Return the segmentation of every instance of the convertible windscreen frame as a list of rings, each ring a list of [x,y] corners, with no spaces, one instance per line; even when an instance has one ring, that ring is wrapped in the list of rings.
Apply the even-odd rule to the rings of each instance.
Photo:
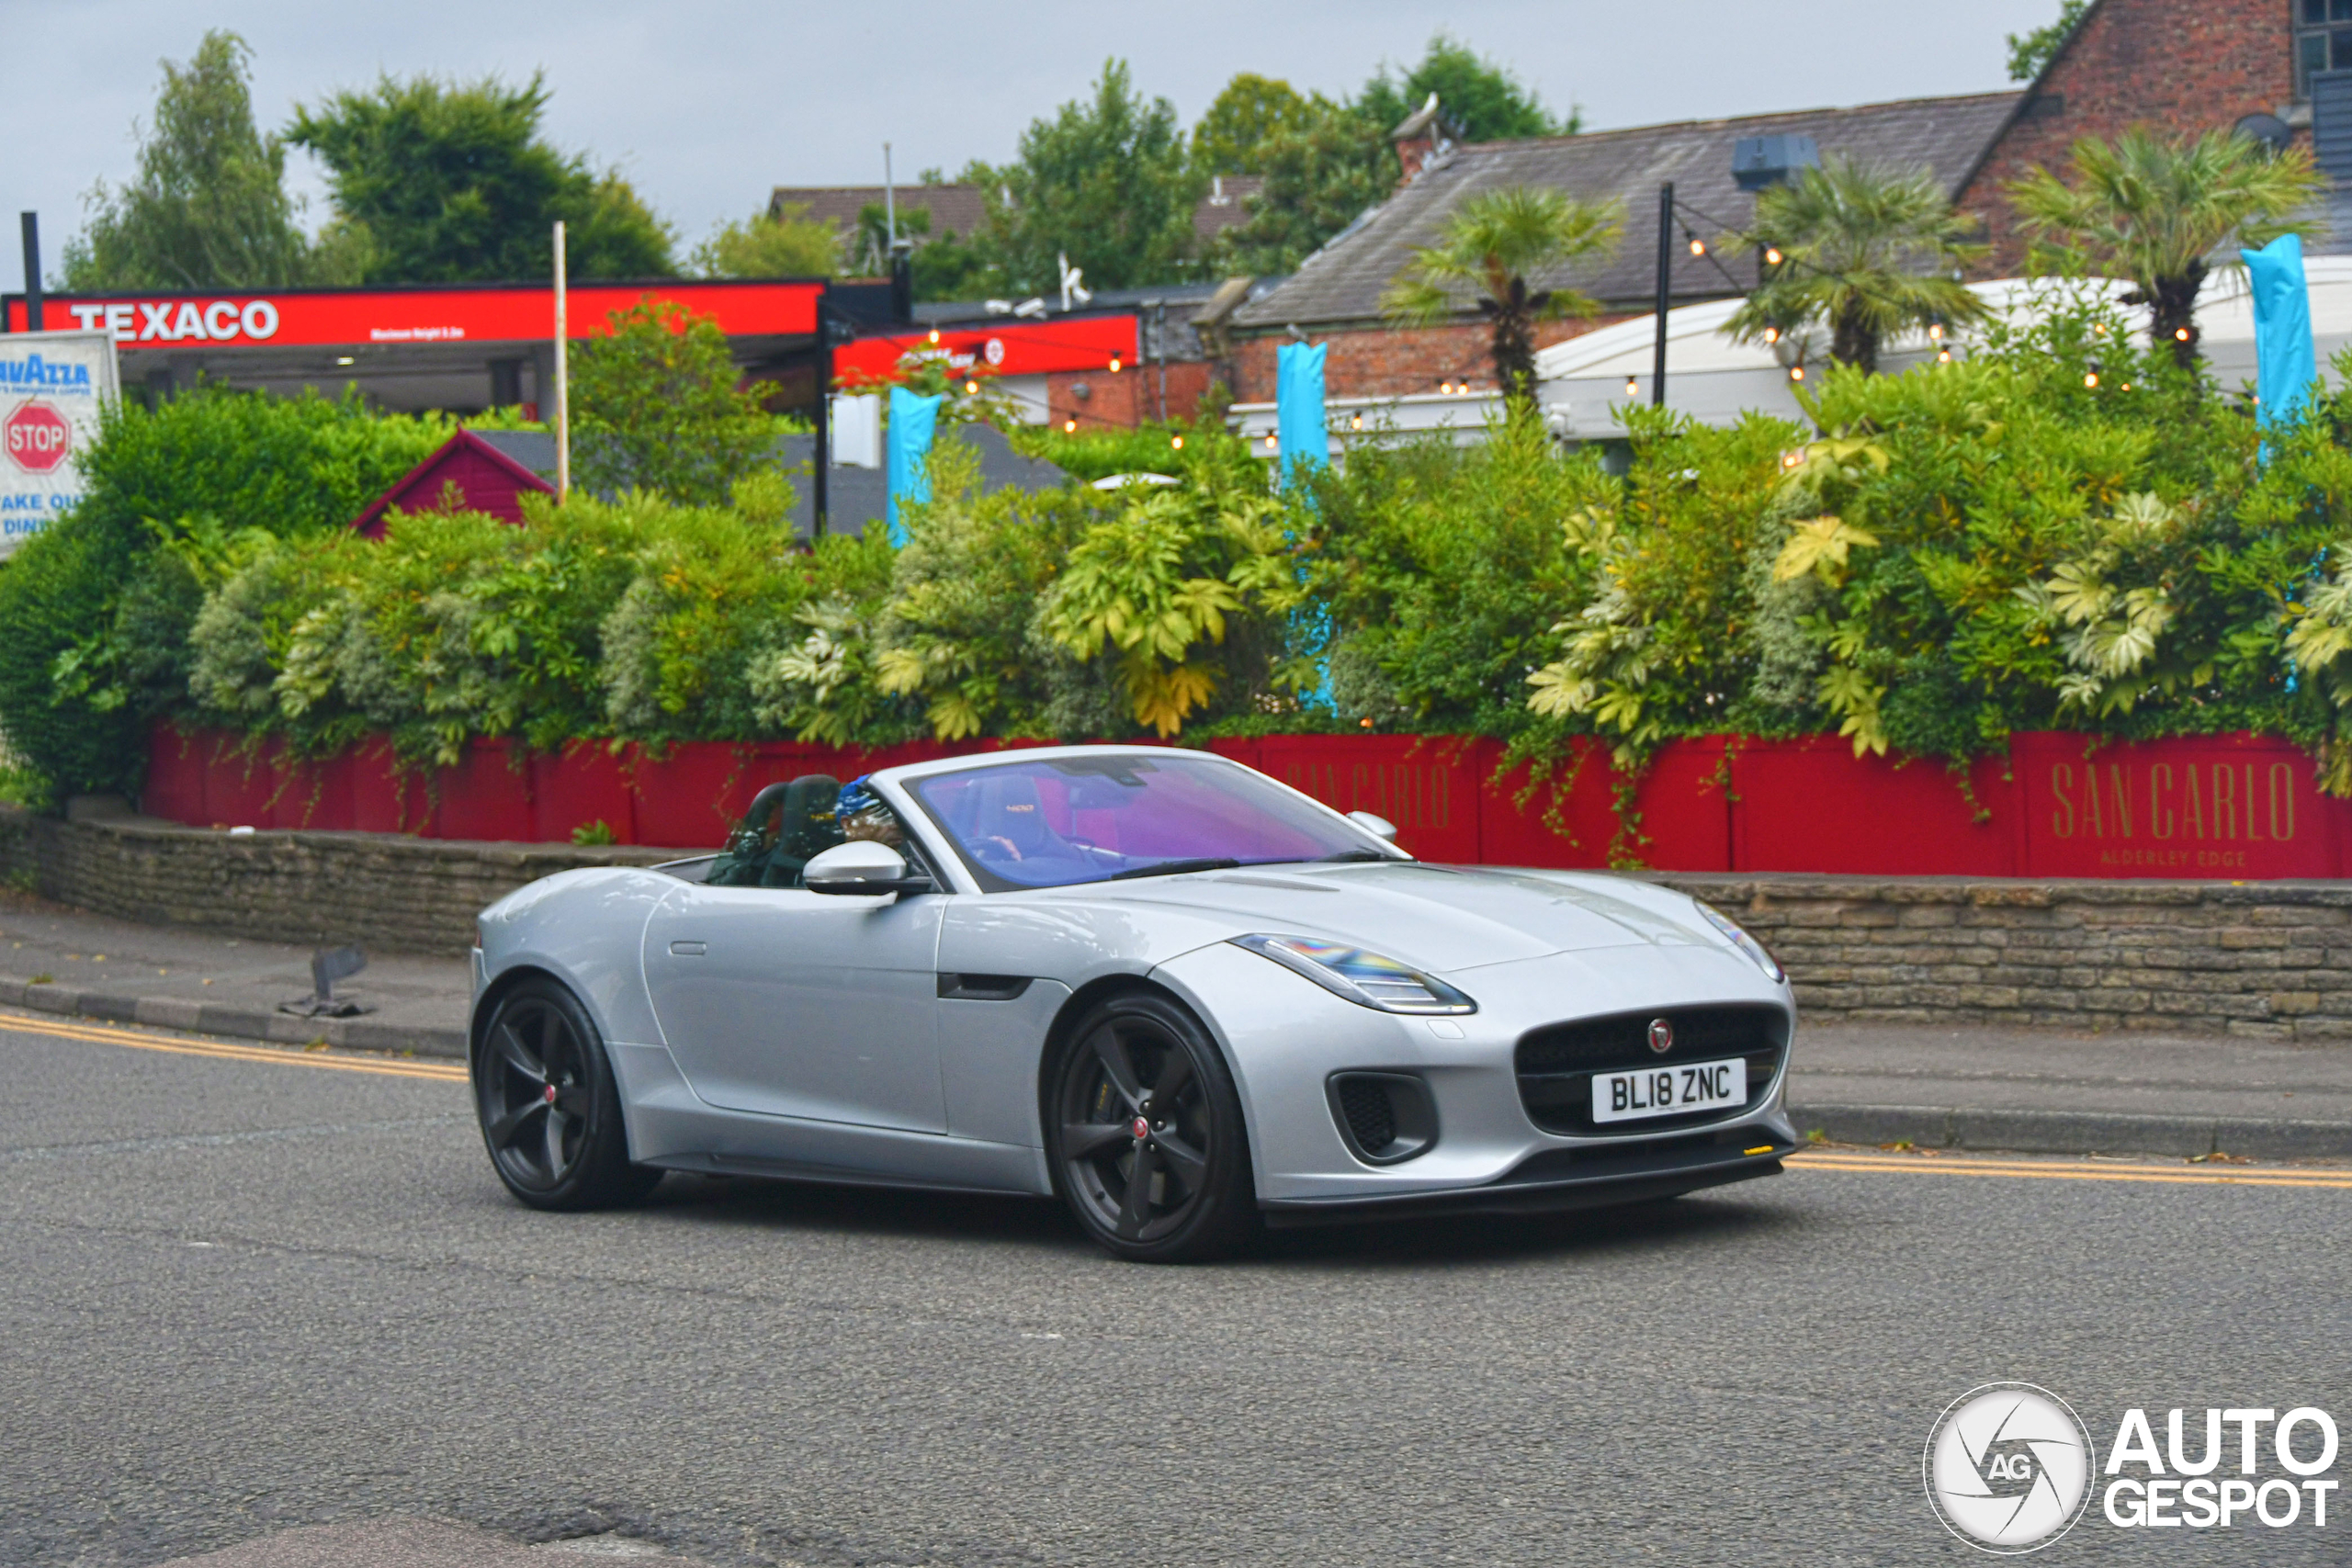
[[[1001,761],[900,779],[896,784],[984,893],[1045,890],[1192,870],[1295,863],[1337,859],[1408,859],[1354,825],[1245,768],[1217,758],[1180,751],[1160,755],[1122,751]],[[1125,791],[1165,790],[1166,814],[1159,819],[1116,822],[1127,850],[1102,846],[1105,824],[1143,803],[1119,799]]]

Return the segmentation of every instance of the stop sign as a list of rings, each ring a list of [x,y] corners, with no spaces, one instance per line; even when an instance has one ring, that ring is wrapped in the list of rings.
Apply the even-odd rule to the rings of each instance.
[[[56,468],[66,457],[71,441],[71,426],[63,416],[46,403],[28,400],[0,422],[0,445],[17,467],[30,473],[47,473]]]

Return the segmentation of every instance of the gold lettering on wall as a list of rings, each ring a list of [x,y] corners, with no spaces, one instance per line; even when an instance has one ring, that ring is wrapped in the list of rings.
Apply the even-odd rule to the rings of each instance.
[[[2211,771],[2212,782],[2211,806],[2214,837],[2218,839],[2236,839],[2235,776],[2226,764],[2214,764]]]
[[[2057,762],[2052,765],[2052,784],[2055,805],[2052,816],[2052,831],[2057,838],[2069,838],[2073,836],[2075,820],[2075,807],[2069,793],[2073,784],[2074,770],[2070,763]]]
[[[2174,835],[2175,815],[2165,805],[2164,795],[2175,787],[2173,770],[2168,763],[2154,763],[2150,770],[2150,823],[2153,835],[2159,840],[2168,840]]]

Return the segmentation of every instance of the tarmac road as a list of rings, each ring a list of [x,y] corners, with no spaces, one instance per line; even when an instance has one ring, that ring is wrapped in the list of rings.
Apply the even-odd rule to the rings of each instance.
[[[1823,1156],[1768,1181],[1602,1217],[1316,1233],[1222,1268],[1139,1269],[1098,1256],[1049,1205],[674,1178],[636,1212],[542,1216],[512,1205],[491,1175],[450,1066],[264,1048],[0,1013],[0,1564],[153,1564],[307,1526],[345,1525],[222,1556],[221,1563],[481,1565],[587,1561],[518,1546],[556,1537],[620,1553],[636,1539],[707,1563],[1902,1563],[1984,1562],[1936,1523],[1920,1492],[1920,1448],[1939,1410],[1988,1379],[2031,1380],[2072,1402],[2104,1454],[2125,1406],[2223,1405],[2320,1406],[2352,1423],[2352,1174],[2341,1169]],[[2038,1562],[2342,1563],[2352,1510],[2343,1496],[2326,1529],[2122,1531],[2091,1514]]]

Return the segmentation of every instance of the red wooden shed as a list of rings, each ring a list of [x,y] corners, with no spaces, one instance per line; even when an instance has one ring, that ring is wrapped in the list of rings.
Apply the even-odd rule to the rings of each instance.
[[[372,539],[383,536],[387,512],[395,507],[414,513],[440,509],[446,489],[454,483],[465,507],[519,525],[522,521],[521,496],[526,490],[552,495],[554,488],[537,474],[462,427],[450,440],[374,501],[352,525],[357,532]]]

